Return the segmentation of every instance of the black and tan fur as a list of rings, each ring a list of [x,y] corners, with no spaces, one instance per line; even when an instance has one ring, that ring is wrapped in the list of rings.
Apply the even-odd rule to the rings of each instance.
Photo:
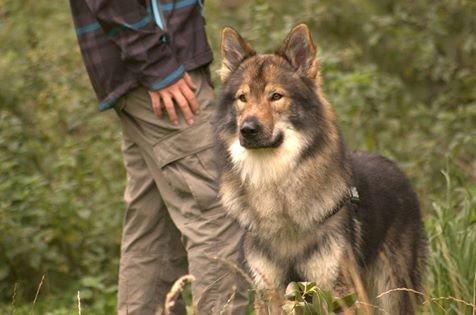
[[[375,300],[377,293],[400,287],[419,289],[425,260],[426,244],[417,198],[404,174],[390,161],[380,156],[366,153],[351,153],[346,150],[331,106],[322,93],[319,64],[309,30],[305,25],[298,25],[290,33],[279,50],[273,54],[257,54],[234,29],[225,28],[222,35],[222,52],[223,64],[220,73],[223,85],[221,98],[216,117],[216,128],[219,141],[218,155],[221,171],[220,195],[226,211],[247,230],[245,249],[247,261],[257,286],[262,289],[273,287],[283,290],[290,281],[315,281],[321,288],[341,292],[357,290],[356,278],[360,280],[371,302],[393,314],[412,314],[414,304],[408,294],[396,292]],[[356,187],[361,199],[357,205],[349,202],[349,188]]]

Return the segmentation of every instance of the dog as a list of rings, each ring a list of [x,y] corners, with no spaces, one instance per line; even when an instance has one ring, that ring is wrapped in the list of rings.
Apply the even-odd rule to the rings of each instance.
[[[228,27],[223,30],[221,46],[222,64],[219,74],[223,85],[215,119],[217,143],[217,158],[220,171],[220,197],[226,212],[246,230],[244,249],[246,260],[257,288],[264,290],[275,288],[282,292],[290,281],[313,281],[322,289],[340,293],[362,289],[371,303],[391,314],[411,314],[415,312],[415,301],[410,293],[403,291],[391,292],[377,299],[378,294],[397,288],[420,290],[425,266],[427,244],[417,197],[408,180],[393,162],[381,156],[367,153],[347,151],[337,124],[333,109],[323,93],[319,59],[308,26],[301,24],[292,29],[277,52],[270,54],[259,54],[233,29]]]

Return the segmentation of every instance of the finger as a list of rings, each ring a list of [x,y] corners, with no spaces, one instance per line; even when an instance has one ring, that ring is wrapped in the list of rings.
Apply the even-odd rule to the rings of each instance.
[[[184,78],[184,79],[186,83],[190,88],[191,89],[195,91],[197,88],[195,84],[193,82],[191,78],[188,73],[185,73]]]
[[[194,115],[191,110],[189,104],[187,100],[181,92],[181,90],[176,90],[173,96],[184,116],[187,123],[189,124],[193,124],[193,117]]]
[[[171,96],[169,94],[163,93],[161,96],[166,110],[168,114],[169,118],[170,121],[175,125],[179,124],[178,123],[178,119]]]
[[[199,105],[196,97],[194,93],[187,85],[184,85],[180,87],[180,89],[183,95],[184,95],[188,102],[192,111],[194,114],[198,114],[199,112]]]
[[[152,107],[155,114],[158,118],[162,118],[162,109],[160,97],[158,93],[156,92],[149,92],[149,94],[151,98]]]

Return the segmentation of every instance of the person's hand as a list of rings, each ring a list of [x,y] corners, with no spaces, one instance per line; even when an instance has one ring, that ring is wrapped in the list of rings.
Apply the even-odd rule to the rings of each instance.
[[[178,117],[174,105],[174,101],[175,101],[185,117],[186,122],[190,125],[194,122],[193,118],[199,111],[199,106],[194,91],[196,88],[192,82],[190,76],[186,73],[183,78],[171,85],[158,91],[149,91],[149,96],[150,94],[153,110],[157,117],[161,118],[163,114],[163,108],[167,111],[170,121],[177,126],[178,123]]]

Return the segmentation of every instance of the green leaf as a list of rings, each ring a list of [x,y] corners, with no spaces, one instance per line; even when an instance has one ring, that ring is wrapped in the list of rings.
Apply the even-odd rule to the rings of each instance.
[[[289,300],[293,301],[297,299],[302,299],[302,290],[298,282],[290,282],[287,287],[285,291],[285,298]]]
[[[340,298],[336,298],[332,304],[334,313],[335,312],[339,312],[344,310],[344,309],[352,307],[355,304],[356,300],[356,295],[357,294],[353,293]]]

